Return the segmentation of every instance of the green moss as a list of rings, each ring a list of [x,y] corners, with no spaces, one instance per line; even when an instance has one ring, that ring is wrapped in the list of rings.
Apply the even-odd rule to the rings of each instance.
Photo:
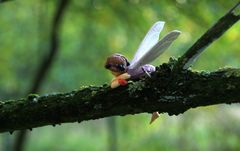
[[[79,91],[85,90],[90,88],[94,86],[90,85],[88,86],[81,86],[79,89]]]
[[[222,68],[224,69],[220,69],[219,71],[224,73],[224,77],[232,77],[230,76],[240,77],[240,70],[239,69],[231,68]]]
[[[92,91],[91,94],[91,96],[95,96],[97,93],[97,91]]]
[[[89,85],[91,86],[85,86],[81,87],[79,91],[78,92],[74,92],[74,95],[77,95],[80,99],[81,97],[81,101],[83,101],[87,103],[88,102],[94,97],[101,92],[105,92],[103,91],[107,88],[100,86],[101,87],[95,86]]]
[[[178,59],[172,56],[169,58],[168,64],[173,67],[176,63],[177,63]]]
[[[210,72],[206,71],[197,72],[199,71],[195,72],[198,73],[199,73],[204,76],[209,76]]]
[[[26,97],[29,99],[34,98],[38,98],[40,96],[37,94],[30,94]]]
[[[138,82],[134,82],[131,84],[129,84],[128,91],[130,95],[130,96],[134,96],[135,93],[139,91],[143,90],[143,89],[145,86],[145,82],[141,81],[136,81]]]
[[[37,94],[29,94],[27,97],[27,101],[36,102],[38,102],[39,95]]]
[[[227,88],[228,90],[233,89],[237,88],[236,87],[235,85],[231,85],[230,82],[228,85],[227,83]]]

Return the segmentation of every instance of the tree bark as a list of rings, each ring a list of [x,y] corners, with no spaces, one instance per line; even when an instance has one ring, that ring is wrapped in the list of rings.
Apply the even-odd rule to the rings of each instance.
[[[202,72],[200,73],[187,70],[180,72],[177,75],[171,71],[175,63],[172,59],[170,63],[161,65],[153,75],[151,78],[142,79],[138,81],[130,83],[126,86],[120,87],[116,89],[111,89],[108,85],[96,86],[90,86],[74,91],[66,93],[53,94],[42,96],[31,94],[26,98],[15,100],[1,101],[0,106],[0,132],[12,131],[16,130],[29,129],[46,125],[54,125],[62,123],[91,120],[110,116],[142,113],[146,112],[151,113],[155,111],[159,111],[159,113],[167,113],[170,115],[177,115],[184,112],[189,109],[202,106],[219,104],[222,103],[240,103],[240,96],[239,92],[240,88],[240,69],[226,69],[208,73]]]
[[[152,74],[151,78],[146,78],[140,79],[134,82],[130,82],[127,86],[120,87],[116,89],[111,89],[108,85],[96,86],[89,86],[81,89],[66,93],[62,93],[39,96],[31,93],[28,97],[17,100],[0,101],[0,132],[28,129],[48,125],[54,125],[62,123],[91,120],[111,116],[144,113],[144,112],[151,113],[155,111],[159,111],[159,113],[167,113],[170,115],[177,115],[183,113],[189,109],[198,107],[223,103],[229,104],[240,102],[240,69],[235,69],[231,68],[218,70],[218,71],[209,73],[205,72],[195,72],[188,70],[189,64],[194,63],[188,60],[195,60],[206,46],[210,44],[214,39],[219,37],[235,23],[239,20],[239,11],[240,5],[238,2],[227,14],[217,22],[217,25],[225,24],[222,26],[214,26],[202,36],[205,38],[200,38],[186,53],[191,55],[184,55],[179,60],[170,59],[169,63],[158,66],[157,71]],[[183,67],[187,65],[187,68]]]

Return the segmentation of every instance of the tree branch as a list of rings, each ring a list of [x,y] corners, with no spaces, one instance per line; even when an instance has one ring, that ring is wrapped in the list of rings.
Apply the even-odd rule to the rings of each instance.
[[[182,57],[180,57],[178,62],[175,67],[176,70],[188,69],[195,61],[200,55],[209,45],[220,37],[226,31],[234,24],[240,19],[240,2],[238,2],[232,9],[221,18],[219,19],[217,23],[210,28],[205,34],[201,36],[201,38],[196,41],[186,52]]]
[[[0,4],[1,3],[12,1],[13,0],[0,0]]]
[[[111,89],[109,86],[105,85],[97,87],[95,86],[91,86],[67,93],[52,94],[43,96],[30,95],[26,98],[16,100],[0,101],[0,132],[11,131],[25,129],[31,129],[39,126],[60,124],[61,123],[91,120],[110,116],[142,113],[146,112],[151,113],[155,111],[159,111],[159,113],[167,113],[170,115],[177,115],[184,112],[189,109],[202,106],[219,104],[222,103],[240,103],[240,95],[239,91],[240,87],[240,69],[226,69],[215,72],[209,73],[204,72],[200,73],[189,71],[182,72],[177,75],[172,73],[173,63],[161,65],[157,71],[152,76],[152,78],[144,79],[131,83],[127,86],[116,89]]]
[[[214,72],[209,73],[203,72],[199,73],[188,70],[184,70],[178,67],[183,67],[194,59],[196,55],[201,53],[205,47],[209,44],[216,38],[220,37],[225,30],[226,30],[239,19],[239,3],[229,12],[230,16],[221,18],[219,22],[203,35],[201,39],[190,48],[186,54],[177,61],[170,58],[169,64],[164,64],[158,67],[157,71],[153,73],[151,78],[143,79],[130,83],[126,86],[115,89],[111,89],[108,85],[98,86],[91,86],[67,93],[52,94],[43,96],[30,95],[26,98],[16,100],[0,101],[0,132],[28,129],[48,125],[52,125],[69,122],[78,122],[111,116],[144,113],[144,112],[151,113],[155,111],[159,111],[159,113],[167,113],[170,115],[176,115],[183,113],[189,109],[198,107],[223,103],[240,103],[240,69],[224,69]],[[174,70],[177,68],[181,70]]]

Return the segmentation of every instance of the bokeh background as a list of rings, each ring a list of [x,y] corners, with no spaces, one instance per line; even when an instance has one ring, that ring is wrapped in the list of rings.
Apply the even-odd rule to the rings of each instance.
[[[168,61],[170,56],[179,57],[211,26],[232,7],[236,4],[239,0],[216,0],[212,1],[206,0],[126,0],[70,0],[69,4],[64,13],[59,32],[59,48],[52,65],[42,83],[39,93],[43,95],[47,93],[66,92],[79,88],[84,85],[100,85],[109,82],[112,77],[103,67],[105,59],[108,55],[118,52],[132,58],[143,37],[154,22],[161,20],[166,22],[165,27],[161,34],[161,36],[174,29],[181,30],[182,34],[174,44],[152,64],[157,65]],[[237,103],[230,105],[221,105],[192,109],[181,115],[171,116],[164,114],[152,125],[148,124],[151,115],[147,114],[119,117],[113,117],[79,123],[73,123],[36,128],[27,135],[24,151],[143,151],[158,151],[162,150],[173,151],[211,151],[215,150],[222,151],[235,151],[240,150],[240,107]],[[49,55],[50,40],[53,15],[60,0],[15,0],[8,2],[0,3],[0,99],[4,100],[25,97],[31,86],[39,64],[43,58]],[[211,45],[194,65],[193,70],[213,71],[225,67],[240,67],[240,48],[239,44],[240,34],[240,26],[238,22],[218,40]],[[12,151],[17,131],[12,134],[6,133],[0,134],[0,151]]]

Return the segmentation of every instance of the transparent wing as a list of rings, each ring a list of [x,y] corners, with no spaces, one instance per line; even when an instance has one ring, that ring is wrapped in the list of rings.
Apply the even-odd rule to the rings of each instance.
[[[165,22],[161,21],[156,22],[152,27],[151,27],[146,35],[142,41],[134,56],[133,61],[132,59],[131,64],[137,62],[138,62],[139,59],[142,58],[143,55],[157,43],[159,39],[159,35],[162,30],[164,26]]]
[[[137,61],[130,64],[129,68],[132,69],[136,68],[149,63],[155,59],[160,55],[171,45],[173,41],[177,39],[181,32],[176,30],[170,32],[166,35],[150,49],[148,49],[146,53],[140,58]]]

